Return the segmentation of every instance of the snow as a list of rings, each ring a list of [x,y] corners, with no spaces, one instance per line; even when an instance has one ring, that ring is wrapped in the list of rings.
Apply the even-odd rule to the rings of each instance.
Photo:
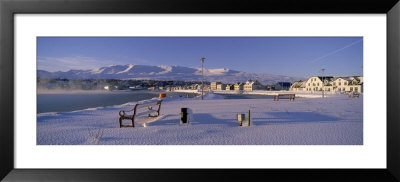
[[[96,68],[92,70],[91,73],[94,74],[98,74],[102,73],[105,69],[106,68]]]
[[[221,75],[225,73],[229,72],[229,69],[221,68],[217,69],[207,69],[205,73],[208,75]]]
[[[172,67],[170,66],[162,65],[159,67],[165,70],[158,73],[159,74],[166,74],[172,72]]]
[[[147,65],[134,65],[131,64],[127,65],[112,65],[107,67],[103,67],[90,70],[76,70],[64,72],[60,71],[56,72],[50,72],[42,70],[38,70],[38,77],[45,78],[57,78],[59,77],[71,79],[103,78],[126,79],[143,79],[166,80],[201,80],[202,76],[202,71],[201,67],[166,66],[166,65],[155,66]],[[207,81],[220,81],[226,83],[244,82],[250,79],[258,79],[262,84],[273,83],[280,81],[287,81],[291,82],[300,80],[305,78],[290,77],[279,75],[247,73],[226,68],[221,68],[209,69],[204,66],[204,76]]]
[[[363,145],[363,97],[357,98],[349,98],[345,95],[337,94],[332,94],[325,98],[296,98],[295,102],[284,98],[277,101],[270,99],[223,99],[219,95],[210,93],[204,96],[204,100],[198,98],[165,98],[161,106],[161,116],[157,118],[138,118],[134,128],[119,128],[119,111],[131,109],[137,102],[132,102],[121,105],[82,110],[73,112],[44,113],[37,116],[37,145],[88,145],[92,144],[105,145]],[[190,120],[189,124],[180,124],[180,110],[183,106],[189,108],[193,114],[189,116]],[[251,125],[247,126],[248,121],[244,121],[244,125],[240,127],[235,115],[241,113],[248,117],[248,110],[251,110]],[[149,101],[144,101],[140,103],[154,102],[159,98],[155,98]],[[93,133],[102,133],[96,139]]]
[[[116,73],[116,74],[120,74],[125,73],[132,69],[134,65],[130,64],[129,64],[127,68],[124,70]]]

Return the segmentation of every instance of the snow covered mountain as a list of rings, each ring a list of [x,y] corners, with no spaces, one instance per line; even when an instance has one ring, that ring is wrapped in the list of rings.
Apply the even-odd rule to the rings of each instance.
[[[201,68],[194,68],[178,66],[161,66],[135,65],[130,64],[126,65],[113,65],[90,70],[71,70],[64,72],[60,71],[56,72],[50,72],[42,70],[37,70],[37,76],[40,78],[57,78],[80,79],[87,79],[91,78],[98,79],[142,79],[165,80],[183,80],[188,81],[201,80],[202,75]],[[305,78],[292,77],[277,75],[248,73],[225,68],[213,69],[208,69],[204,68],[204,79],[208,81],[220,81],[226,83],[243,82],[251,79],[253,80],[257,80],[264,84],[267,84],[286,81],[291,82],[300,80]]]

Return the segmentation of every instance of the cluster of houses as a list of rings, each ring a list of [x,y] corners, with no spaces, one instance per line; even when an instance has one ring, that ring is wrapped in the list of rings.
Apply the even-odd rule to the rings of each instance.
[[[363,91],[363,76],[356,76],[340,77],[324,76],[326,77],[317,76],[313,76],[308,79],[309,80],[303,81],[297,81],[292,84],[289,90],[292,91],[309,91],[311,92],[315,91],[338,92],[355,92],[362,93]]]
[[[203,88],[205,91],[212,90],[225,90],[244,91],[267,90],[279,90],[315,92],[321,91],[330,92],[356,92],[363,93],[363,76],[334,77],[330,76],[313,76],[304,81],[300,80],[293,83],[287,82],[278,82],[274,84],[268,85],[262,85],[259,81],[255,80],[249,80],[245,82],[240,82],[232,84],[226,84],[221,82],[217,82],[205,83]],[[129,89],[134,90],[138,89],[159,90],[175,91],[176,90],[201,90],[201,84],[197,83],[183,83],[178,84],[164,85],[165,86],[154,84],[151,86],[144,87],[142,86],[130,86]],[[113,89],[117,89],[117,86],[110,86],[108,85],[103,88],[108,90]]]
[[[354,92],[363,93],[363,76],[334,77],[332,76],[313,76],[304,81],[297,81],[293,83],[287,82],[278,82],[272,85],[262,85],[259,81],[255,80],[249,80],[244,83],[226,84],[219,82],[211,82],[210,87],[211,90],[234,90],[238,91],[243,90],[243,91],[266,90],[277,90],[300,91],[304,91],[315,92],[319,91],[332,92]]]
[[[233,84],[226,84],[219,82],[211,82],[210,89],[213,90],[226,90],[245,91],[264,90],[289,90],[291,83],[289,82],[277,82],[276,84],[272,85],[262,85],[259,81],[255,80],[249,80],[244,83],[240,82]]]

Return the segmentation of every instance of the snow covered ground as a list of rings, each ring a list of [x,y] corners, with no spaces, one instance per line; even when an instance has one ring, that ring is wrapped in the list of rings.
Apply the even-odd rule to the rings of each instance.
[[[152,121],[147,120],[146,128],[141,124],[144,120],[138,120],[134,128],[119,128],[119,111],[131,109],[136,103],[127,103],[123,105],[89,109],[71,112],[37,114],[37,145],[85,145],[89,144],[110,145],[363,145],[363,98],[349,98],[345,95],[330,95],[326,98],[296,98],[295,102],[284,98],[277,101],[270,99],[224,99],[220,96],[213,94],[207,94],[202,101],[198,98],[188,98],[164,99],[161,108],[162,116]],[[190,124],[180,124],[180,111],[182,107],[190,108],[193,113]],[[236,118],[236,114],[241,113],[248,117],[248,110],[251,110],[251,126],[240,126]],[[123,122],[129,123],[128,119]]]

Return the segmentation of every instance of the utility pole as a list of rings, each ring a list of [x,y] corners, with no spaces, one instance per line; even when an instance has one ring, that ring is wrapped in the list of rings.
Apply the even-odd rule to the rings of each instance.
[[[322,73],[322,83],[323,81],[322,86],[322,98],[324,98],[324,83],[325,85],[324,78],[324,73],[325,69],[321,69]]]
[[[203,101],[203,96],[204,82],[204,77],[203,66],[205,58],[202,57],[201,59],[202,65],[202,94],[201,92],[202,99]]]

